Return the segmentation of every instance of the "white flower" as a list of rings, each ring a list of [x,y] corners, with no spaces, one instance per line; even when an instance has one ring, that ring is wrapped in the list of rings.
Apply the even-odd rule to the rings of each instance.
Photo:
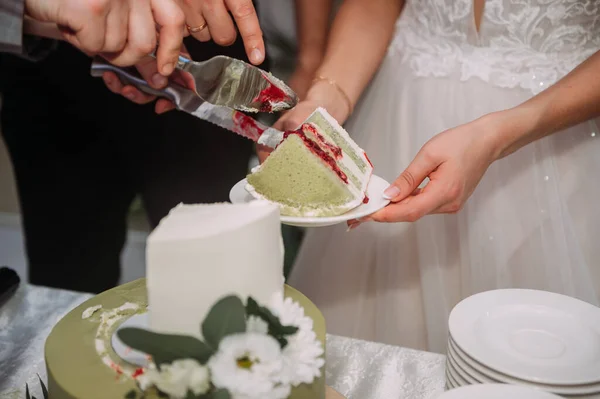
[[[278,375],[278,379],[281,383],[297,386],[303,383],[310,384],[317,378],[321,376],[321,369],[325,362],[322,356],[324,352],[321,342],[317,338],[313,328],[313,322],[311,318],[304,315],[304,308],[290,298],[284,298],[282,292],[273,295],[268,307],[271,312],[280,319],[281,324],[285,326],[294,326],[299,328],[296,334],[286,337],[288,343],[282,351],[283,363],[283,371]]]
[[[286,399],[290,393],[290,386],[286,384],[278,384],[278,377],[282,369],[282,361],[279,343],[271,336],[255,333],[242,333],[227,336],[220,342],[218,351],[209,361],[208,365],[212,375],[212,381],[215,387],[227,389],[233,399]]]
[[[188,392],[191,391],[196,395],[204,394],[210,390],[210,378],[208,368],[199,364],[196,360],[190,359],[175,360],[172,364],[162,364],[160,371],[154,367],[150,367],[142,376],[138,377],[138,382],[142,391],[153,385],[162,392],[173,398],[178,399],[185,398]]]
[[[295,326],[301,329],[308,329],[312,330],[313,326],[313,322],[311,318],[305,316],[303,307],[296,302],[295,302],[290,298],[284,298],[283,292],[276,292],[271,298],[267,307],[280,321],[283,326]]]
[[[257,316],[251,315],[250,315],[247,320],[247,326],[246,330],[247,332],[263,334],[268,334],[268,330],[269,326],[268,325],[264,320]]]

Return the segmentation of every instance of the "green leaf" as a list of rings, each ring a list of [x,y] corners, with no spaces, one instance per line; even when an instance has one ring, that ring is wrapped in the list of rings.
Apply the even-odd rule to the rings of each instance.
[[[185,399],[231,399],[231,396],[229,392],[225,389],[219,389],[202,395],[194,397],[188,397]]]
[[[225,389],[220,389],[213,392],[212,395],[211,399],[231,399],[231,396],[229,392]]]
[[[125,396],[126,399],[135,399],[137,397],[137,393],[136,390],[133,389],[129,391]]]
[[[225,337],[232,334],[241,333],[246,332],[246,321],[245,308],[241,300],[235,296],[227,296],[216,303],[211,309],[202,324],[202,333],[206,341],[212,348],[217,349],[221,340]]]
[[[161,334],[156,333],[137,328],[123,328],[117,332],[118,336],[124,344],[134,349],[145,353],[153,357],[154,362],[159,366],[166,363],[171,363],[176,360],[188,358],[194,359],[202,364],[206,364],[213,353],[212,349],[203,342],[196,338],[189,336]]]
[[[48,399],[49,397],[48,391],[46,386],[45,385],[43,381],[39,375],[40,374],[37,374],[39,382],[40,382],[41,387],[44,399]]]
[[[298,331],[298,327],[292,326],[283,326],[278,317],[274,315],[268,308],[260,306],[253,298],[249,297],[246,307],[247,314],[259,317],[268,324],[268,334],[274,337],[280,344],[281,348],[285,348],[288,342],[285,338],[285,336],[293,335]]]

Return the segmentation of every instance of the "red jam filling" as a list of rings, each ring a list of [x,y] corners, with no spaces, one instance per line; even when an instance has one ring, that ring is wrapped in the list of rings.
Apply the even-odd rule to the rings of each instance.
[[[292,131],[288,131],[284,133],[284,139],[290,136],[288,135],[294,134],[298,135],[302,139],[305,144],[313,153],[321,158],[340,178],[344,183],[348,184],[348,178],[346,174],[339,168],[335,159],[330,155],[318,146],[315,142],[311,140],[306,136],[302,130],[307,125],[305,124],[298,130]]]
[[[370,200],[368,196],[365,196],[363,200],[363,204],[368,204]]]
[[[284,102],[289,98],[288,94],[284,91],[272,83],[267,77],[268,76],[262,75],[268,83],[267,87],[261,91],[257,97],[252,101],[255,102],[261,103],[260,112],[272,112],[273,108],[273,104]]]
[[[363,152],[365,157],[369,164],[370,164],[371,168],[375,168],[374,167],[372,163],[366,153],[367,152]]]
[[[333,153],[335,158],[338,159],[342,158],[342,149],[339,147],[332,144],[328,143],[325,139],[317,130],[313,125],[309,124],[304,124],[301,128],[307,130],[314,134],[320,144],[329,149]]]
[[[240,112],[235,111],[232,117],[234,124],[234,131],[247,137],[251,135],[253,137],[253,141],[257,141],[264,131],[264,130],[259,127],[254,119]]]
[[[144,369],[142,368],[137,368],[132,375],[133,378],[136,378],[144,374]]]

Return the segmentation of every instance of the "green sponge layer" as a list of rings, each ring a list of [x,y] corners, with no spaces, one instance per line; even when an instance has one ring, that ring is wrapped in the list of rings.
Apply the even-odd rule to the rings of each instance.
[[[294,216],[298,215],[331,216],[343,213],[348,210],[347,206],[354,198],[344,182],[334,173],[326,163],[314,155],[305,145],[301,138],[296,135],[290,135],[255,173],[251,174],[247,177],[248,183],[262,196],[271,201],[284,205],[281,210],[282,214]]]

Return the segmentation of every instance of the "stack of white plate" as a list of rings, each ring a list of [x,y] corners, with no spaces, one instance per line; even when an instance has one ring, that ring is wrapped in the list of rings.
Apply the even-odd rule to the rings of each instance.
[[[478,385],[471,385],[447,391],[436,399],[561,399],[557,396],[546,392],[519,386],[500,384],[480,384]]]
[[[491,384],[498,383],[519,385],[549,392],[567,398],[590,399],[600,399],[600,308],[573,298],[543,291],[511,289],[486,292],[469,297],[458,304],[449,315],[449,337],[446,370],[447,388],[451,389],[476,384]]]

